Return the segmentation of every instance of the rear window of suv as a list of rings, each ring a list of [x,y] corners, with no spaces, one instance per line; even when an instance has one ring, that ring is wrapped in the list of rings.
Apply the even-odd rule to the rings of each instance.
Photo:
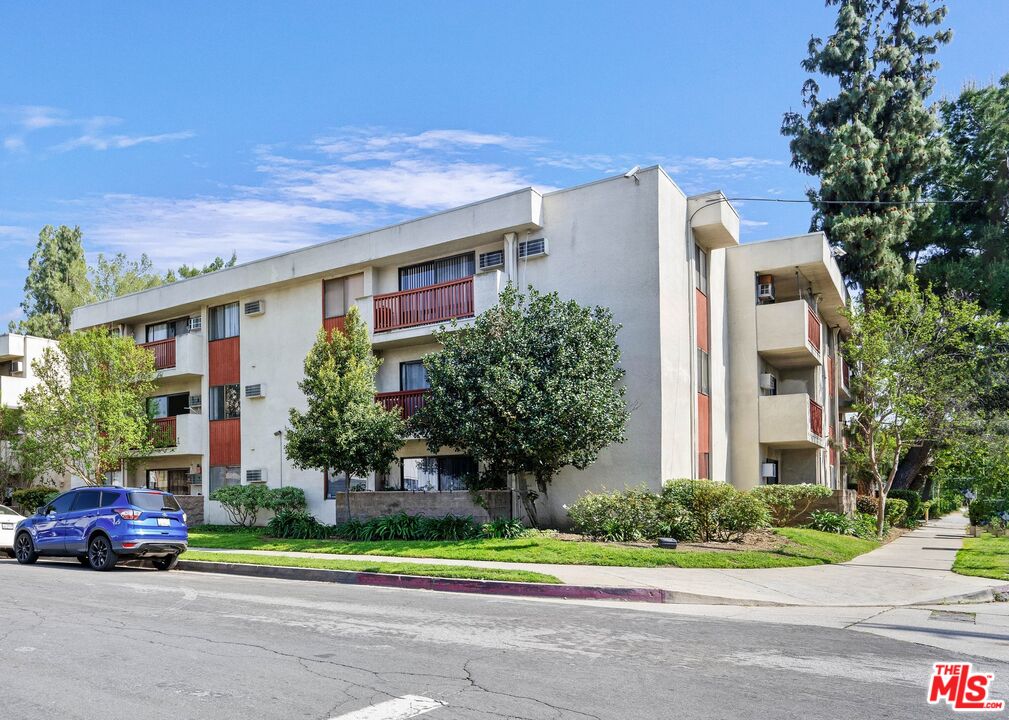
[[[177,501],[174,496],[165,494],[148,492],[129,492],[128,499],[131,505],[147,511],[160,511],[164,510],[173,511],[177,511],[181,509]]]

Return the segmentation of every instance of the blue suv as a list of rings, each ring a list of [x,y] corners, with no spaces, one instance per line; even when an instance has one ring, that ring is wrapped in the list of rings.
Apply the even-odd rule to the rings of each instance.
[[[106,487],[94,488],[76,488],[60,495],[17,524],[14,536],[14,550],[17,561],[22,564],[35,563],[40,556],[75,557],[84,565],[100,571],[111,570],[120,559],[150,559],[157,570],[170,570],[177,564],[178,556],[188,548],[187,518],[175,497],[169,493],[139,488]]]

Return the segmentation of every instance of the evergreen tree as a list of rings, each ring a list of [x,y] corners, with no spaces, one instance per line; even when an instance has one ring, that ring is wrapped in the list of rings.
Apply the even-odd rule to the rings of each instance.
[[[826,39],[811,37],[803,69],[837,82],[836,96],[824,98],[817,78],[808,79],[803,86],[803,104],[807,113],[786,112],[781,133],[791,138],[792,166],[819,179],[819,188],[807,190],[815,208],[811,230],[825,230],[832,244],[847,251],[840,264],[849,281],[861,287],[892,291],[905,280],[912,250],[912,232],[932,211],[929,204],[914,204],[923,198],[929,174],[941,162],[946,152],[934,110],[924,103],[934,87],[935,52],[952,37],[950,30],[932,30],[942,23],[947,10],[941,4],[933,9],[930,0],[826,0],[839,8],[834,33]],[[838,201],[868,201],[872,204],[850,204]]]
[[[26,318],[19,323],[10,323],[9,331],[51,338],[56,338],[68,331],[72,309],[90,299],[90,290],[80,228],[61,225],[59,229],[47,224],[40,232],[36,249],[29,261],[29,269],[24,288],[24,297],[20,306]]]

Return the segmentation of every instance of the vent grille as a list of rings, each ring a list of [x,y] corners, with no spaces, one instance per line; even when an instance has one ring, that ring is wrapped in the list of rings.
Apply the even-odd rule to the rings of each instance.
[[[260,469],[250,469],[246,471],[246,483],[266,483],[266,473],[264,469],[258,468]]]
[[[202,330],[202,316],[193,316],[188,318],[187,325],[188,329],[192,332],[196,332]]]
[[[540,256],[548,254],[547,249],[547,242],[546,238],[538,238],[519,242],[519,248],[518,252],[519,258],[523,259]]]
[[[245,303],[244,308],[244,313],[246,316],[250,316],[262,314],[265,310],[265,301],[261,300],[256,300]]]
[[[9,372],[13,375],[21,375],[24,371],[24,362],[15,360],[10,362]]]
[[[260,398],[265,396],[265,386],[262,384],[245,385],[245,398]]]
[[[482,271],[504,266],[504,254],[503,250],[495,250],[479,254],[479,269]]]

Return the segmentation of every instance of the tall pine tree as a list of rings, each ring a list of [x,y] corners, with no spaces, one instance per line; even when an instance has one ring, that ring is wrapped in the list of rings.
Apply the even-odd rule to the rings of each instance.
[[[831,243],[847,252],[840,262],[849,282],[866,289],[890,291],[902,285],[910,264],[914,230],[931,212],[929,204],[916,204],[924,195],[930,173],[947,154],[936,115],[925,103],[934,86],[935,52],[951,39],[951,31],[938,29],[946,14],[945,6],[932,7],[929,0],[825,0],[839,8],[834,33],[826,39],[811,37],[803,69],[837,84],[836,96],[823,98],[819,81],[810,77],[803,86],[803,105],[807,113],[787,112],[781,130],[790,139],[793,167],[819,179],[819,188],[807,190],[815,209],[810,229],[825,231]],[[844,203],[855,200],[871,204]]]

